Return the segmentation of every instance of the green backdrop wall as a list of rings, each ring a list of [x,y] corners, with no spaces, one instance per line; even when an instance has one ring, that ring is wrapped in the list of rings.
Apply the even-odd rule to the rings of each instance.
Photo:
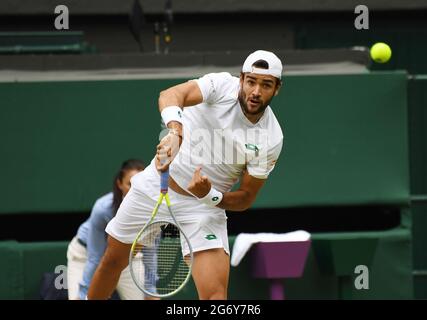
[[[423,197],[425,201],[414,201],[411,203],[414,249],[414,280],[415,298],[427,299],[427,255],[425,245],[427,241],[427,138],[427,75],[417,75],[408,81],[409,113],[410,153],[410,160],[411,194]]]
[[[148,164],[154,153],[160,127],[160,117],[157,110],[157,99],[159,91],[185,79],[145,80],[29,82],[0,83],[0,175],[5,183],[0,184],[0,213],[87,211],[98,196],[110,190],[112,175],[123,159],[141,156]],[[316,205],[363,204],[387,204],[406,205],[409,201],[408,153],[407,138],[407,80],[405,72],[378,72],[356,75],[300,76],[285,76],[282,93],[271,103],[284,130],[285,140],[284,150],[274,172],[258,198],[255,207],[282,207]]]

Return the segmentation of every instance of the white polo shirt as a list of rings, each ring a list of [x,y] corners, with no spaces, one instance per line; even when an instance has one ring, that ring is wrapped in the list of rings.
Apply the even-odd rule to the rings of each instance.
[[[208,74],[196,80],[189,80],[197,82],[203,96],[203,102],[194,106],[184,108],[183,117],[183,132],[184,138],[179,151],[169,168],[170,175],[185,191],[198,165],[202,167],[202,174],[207,176],[215,189],[221,192],[229,192],[246,168],[250,176],[265,180],[273,169],[281,151],[283,142],[283,136],[281,128],[270,106],[266,108],[264,114],[256,124],[251,123],[244,114],[238,101],[239,79],[225,72]],[[136,180],[143,182],[142,191],[157,198],[159,192],[158,188],[153,188],[153,184],[157,187],[159,183],[159,177],[153,160],[148,168],[133,178],[132,184]]]

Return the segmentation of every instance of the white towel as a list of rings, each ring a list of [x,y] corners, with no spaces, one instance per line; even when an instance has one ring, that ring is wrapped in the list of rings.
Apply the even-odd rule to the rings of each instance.
[[[310,239],[311,235],[307,232],[302,230],[281,234],[271,233],[258,233],[256,234],[242,233],[237,236],[234,243],[232,252],[231,261],[231,266],[237,266],[249,250],[253,244],[260,242],[285,242],[306,241]]]

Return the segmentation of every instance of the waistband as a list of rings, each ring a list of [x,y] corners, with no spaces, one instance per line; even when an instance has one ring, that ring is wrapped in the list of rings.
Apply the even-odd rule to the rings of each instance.
[[[86,248],[87,246],[86,242],[85,242],[79,238],[77,238],[77,242],[82,245],[82,246]]]
[[[183,189],[177,184],[173,178],[169,176],[169,188],[173,190],[175,192],[181,195],[187,196],[190,197],[195,197]]]

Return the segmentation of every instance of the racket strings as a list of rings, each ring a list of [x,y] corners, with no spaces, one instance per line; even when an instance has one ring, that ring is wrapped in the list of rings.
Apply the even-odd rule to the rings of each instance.
[[[180,288],[182,284],[186,282],[190,271],[190,267],[186,262],[182,254],[181,243],[181,235],[178,227],[171,223],[161,221],[150,224],[142,233],[132,255],[132,262],[131,266],[135,281],[139,287],[144,289],[147,293],[155,295],[166,295],[171,293]]]

